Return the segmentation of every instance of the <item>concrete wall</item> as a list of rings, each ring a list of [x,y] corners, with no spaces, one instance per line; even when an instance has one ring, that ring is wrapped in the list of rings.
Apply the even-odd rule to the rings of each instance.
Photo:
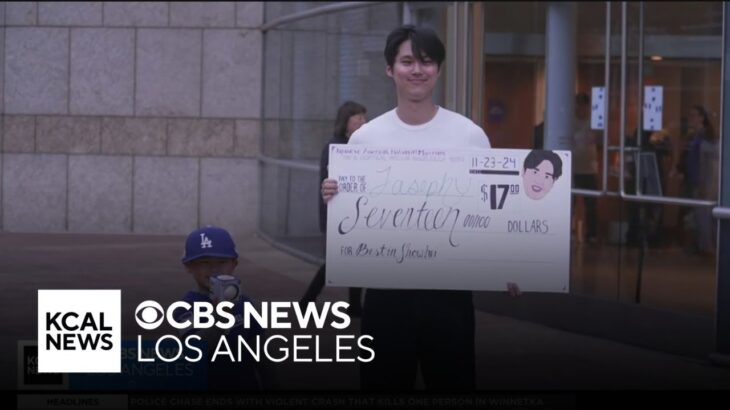
[[[183,3],[91,2],[8,2],[2,3],[4,30],[0,30],[0,78],[2,125],[0,176],[0,229],[15,232],[75,232],[183,234],[203,224],[219,224],[240,235],[256,230],[258,210],[258,167],[255,157],[259,148],[262,58],[262,34],[257,28],[263,21],[263,4],[242,2]]]

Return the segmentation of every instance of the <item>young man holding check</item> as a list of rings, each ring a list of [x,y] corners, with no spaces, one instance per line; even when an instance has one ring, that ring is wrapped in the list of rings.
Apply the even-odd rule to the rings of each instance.
[[[414,388],[417,370],[420,365],[426,390],[475,390],[475,333],[474,310],[471,291],[405,289],[367,289],[362,318],[362,334],[373,335],[375,358],[372,362],[361,364],[361,387],[366,390],[410,390]],[[390,32],[385,45],[386,74],[393,79],[397,94],[397,107],[365,124],[350,137],[349,144],[359,144],[422,148],[490,148],[489,139],[482,129],[466,117],[438,106],[432,102],[433,91],[445,56],[444,44],[431,29],[406,25]],[[337,192],[337,181],[326,178],[321,185],[323,201],[328,202]],[[506,287],[512,296],[519,295],[519,288],[510,282]]]

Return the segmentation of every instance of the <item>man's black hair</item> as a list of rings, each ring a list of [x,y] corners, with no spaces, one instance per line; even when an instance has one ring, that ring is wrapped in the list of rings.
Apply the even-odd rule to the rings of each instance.
[[[413,55],[422,62],[425,56],[437,63],[439,70],[445,58],[446,49],[436,33],[431,28],[411,25],[404,25],[390,32],[387,38],[384,54],[387,65],[391,67],[393,66],[401,44],[407,40],[411,41]]]
[[[550,162],[553,166],[553,170],[552,177],[555,182],[562,174],[562,160],[557,154],[552,151],[546,150],[532,150],[525,158],[523,167],[523,171],[527,169],[536,169],[539,165],[541,163],[546,160]]]

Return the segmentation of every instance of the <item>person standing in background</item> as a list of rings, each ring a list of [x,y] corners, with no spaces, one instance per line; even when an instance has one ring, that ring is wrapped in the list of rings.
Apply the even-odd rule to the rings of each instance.
[[[704,107],[697,105],[692,107],[688,118],[689,132],[689,141],[684,155],[678,167],[683,174],[683,192],[684,196],[695,199],[708,200],[718,200],[719,148],[718,139],[707,112]],[[690,252],[702,254],[711,254],[715,248],[716,224],[713,220],[710,207],[694,207],[692,211],[695,228],[695,235]]]
[[[598,164],[598,147],[597,142],[598,136],[591,130],[590,121],[591,110],[590,103],[590,97],[584,93],[579,93],[575,98],[575,117],[572,150],[572,162],[573,184],[574,188],[593,190],[597,190]],[[585,196],[583,200],[585,212],[586,238],[587,243],[595,243],[597,239],[597,219],[596,198]],[[572,204],[575,205],[575,196]]]
[[[347,144],[350,136],[366,122],[366,108],[357,102],[347,101],[338,108],[335,124],[334,136],[323,148],[320,158],[320,183],[328,177],[329,153],[330,144]],[[326,264],[322,264],[299,303],[306,303],[315,301],[325,284],[326,270]],[[350,307],[348,313],[352,316],[360,317],[361,313],[361,288],[349,288],[349,299]],[[320,230],[326,237],[327,231],[327,207],[320,195],[319,198],[319,222]]]

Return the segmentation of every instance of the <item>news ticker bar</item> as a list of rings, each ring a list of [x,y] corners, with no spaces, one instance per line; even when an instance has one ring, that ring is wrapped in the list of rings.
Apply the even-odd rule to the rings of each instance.
[[[202,392],[193,393],[153,392],[104,393],[84,392],[72,394],[40,392],[20,393],[15,396],[18,409],[74,409],[78,408],[114,410],[139,409],[196,409],[201,408],[224,409],[330,409],[347,407],[357,409],[375,408],[380,409],[410,408],[469,409],[497,409],[501,410],[532,409],[548,410],[559,409],[583,409],[652,408],[705,408],[716,407],[717,402],[727,399],[727,390],[684,391],[600,390],[581,390],[577,391],[492,391],[468,393],[429,393],[416,391],[411,393],[311,392],[250,393]]]
[[[152,394],[148,393],[134,394],[17,394],[17,409],[63,409],[74,408],[116,410],[139,409],[182,409],[203,408],[228,409],[333,408],[379,408],[383,409],[402,408],[412,408],[471,409],[480,408],[519,409],[532,408],[544,410],[555,409],[574,409],[576,400],[573,394],[530,393],[522,394],[500,393],[437,394],[417,393],[410,394],[322,393],[283,393],[279,394],[265,393],[256,394],[200,393],[183,394],[167,393]]]

